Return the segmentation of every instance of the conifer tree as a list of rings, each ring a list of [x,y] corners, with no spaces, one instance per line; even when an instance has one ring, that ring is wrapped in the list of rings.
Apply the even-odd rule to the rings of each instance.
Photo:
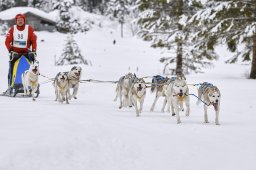
[[[60,58],[59,59],[56,64],[57,65],[67,65],[80,64],[84,64],[88,65],[88,61],[84,59],[84,57],[82,55],[77,43],[76,43],[72,34],[68,36],[67,39],[66,43]]]
[[[189,70],[200,71],[200,67],[210,64],[205,60],[203,60],[204,56],[197,55],[193,48],[192,39],[194,35],[192,31],[194,30],[193,25],[187,25],[186,22],[198,9],[202,8],[202,5],[199,0],[157,0],[153,1],[145,0],[138,1],[139,9],[141,12],[137,23],[141,26],[140,36],[144,38],[143,39],[148,41],[152,41],[152,47],[164,49],[170,53],[170,56],[167,56],[160,59],[160,62],[165,63],[165,68],[174,63],[176,64],[175,71],[176,74],[182,74],[186,66]]]
[[[214,49],[214,46],[221,42],[225,43],[230,51],[235,55],[226,62],[231,63],[241,60],[244,62],[251,62],[252,66],[251,69],[250,78],[256,79],[256,0],[236,0],[232,1],[218,0],[208,0],[205,8],[199,11],[191,18],[190,22],[197,25],[198,28],[200,28],[195,35],[197,35],[197,39],[208,40],[208,44],[203,41],[197,45],[202,48],[210,48]]]

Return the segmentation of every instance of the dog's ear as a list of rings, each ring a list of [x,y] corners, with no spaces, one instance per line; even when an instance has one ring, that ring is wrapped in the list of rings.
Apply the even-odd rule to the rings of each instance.
[[[78,67],[75,66],[71,68],[72,71],[76,69]]]

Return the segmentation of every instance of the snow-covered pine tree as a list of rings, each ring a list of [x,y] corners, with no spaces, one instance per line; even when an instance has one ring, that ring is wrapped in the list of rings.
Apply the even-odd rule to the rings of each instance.
[[[58,9],[60,12],[60,19],[57,24],[56,26],[58,31],[61,32],[66,33],[70,32],[70,31],[71,25],[70,27],[71,21],[71,15],[69,9],[70,9],[73,2],[73,0],[62,0],[64,1],[58,0],[54,0],[53,5],[54,9]]]
[[[73,35],[72,34],[68,36],[67,37],[66,43],[60,58],[59,59],[56,63],[56,65],[62,66],[63,65],[83,64],[84,64],[88,65],[88,61],[84,59],[84,58],[81,54],[81,52],[78,45],[74,39]]]
[[[50,5],[50,1],[52,0],[28,0],[28,6],[36,8],[41,10],[48,11],[49,11],[48,6]]]
[[[90,7],[89,9],[90,1],[86,0],[76,0],[74,5],[79,6],[84,10],[87,11],[89,11]]]
[[[256,79],[256,0],[237,0],[233,1],[219,0],[208,0],[206,8],[202,10],[197,12],[190,22],[197,24],[201,28],[196,34],[198,39],[204,39],[209,40],[208,44],[203,41],[197,45],[201,48],[214,48],[214,45],[218,44],[220,41],[226,43],[228,48],[232,52],[234,52],[234,56],[226,62],[232,63],[237,62],[240,58],[244,62],[250,62],[252,59],[252,65],[251,69],[250,78]]]
[[[75,5],[80,6],[83,10],[88,11],[92,13],[95,12],[95,13],[99,11],[103,14],[101,10],[105,10],[100,8],[104,7],[102,5],[108,0],[75,0]]]
[[[106,14],[114,19],[118,19],[118,21],[121,25],[121,37],[123,37],[123,26],[125,22],[127,22],[129,15],[132,11],[132,10],[131,6],[134,5],[134,0],[109,0],[109,2],[107,4],[107,9]]]
[[[191,42],[193,35],[193,25],[187,25],[186,22],[198,9],[202,8],[202,3],[198,0],[156,0],[152,1],[146,0],[139,0],[138,3],[139,9],[141,12],[138,18],[138,23],[141,27],[139,34],[145,40],[152,41],[152,46],[156,48],[162,48],[166,50],[171,55],[161,58],[160,61],[165,64],[164,73],[168,73],[167,68],[170,65],[176,64],[175,70],[176,74],[181,74],[186,66],[190,70],[198,72],[202,66],[205,66],[210,64],[207,60],[203,60],[204,56],[197,56],[193,48],[193,44]]]
[[[70,13],[70,8],[71,8],[73,4],[73,0],[54,0],[53,4],[53,8],[59,10],[60,18],[58,22],[57,23],[56,27],[59,32],[66,33],[77,33],[78,31],[85,32],[83,31],[88,31],[88,26],[82,26],[76,18],[72,17],[73,16],[71,12]]]
[[[15,6],[18,7],[24,6],[28,6],[28,1],[26,0],[15,0]],[[8,1],[9,0],[7,0],[7,1]]]
[[[1,0],[0,8],[0,12],[1,11],[11,8],[15,6],[15,0]]]

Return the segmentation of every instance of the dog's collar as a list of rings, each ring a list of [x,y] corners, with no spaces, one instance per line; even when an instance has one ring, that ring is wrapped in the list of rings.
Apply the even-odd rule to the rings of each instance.
[[[185,92],[185,94],[184,92],[182,96],[179,95],[179,93],[174,94],[173,97],[178,97],[176,96],[180,97],[183,97],[188,96],[187,92]]]
[[[183,95],[181,96],[178,94],[174,94],[173,97],[177,97],[180,102],[183,102],[184,98],[189,95],[187,93],[183,93]]]
[[[79,77],[76,77],[72,76],[70,80],[79,80]]]

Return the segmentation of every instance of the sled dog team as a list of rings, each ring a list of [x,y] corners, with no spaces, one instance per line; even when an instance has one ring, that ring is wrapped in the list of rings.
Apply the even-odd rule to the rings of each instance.
[[[155,94],[155,99],[151,107],[150,111],[154,111],[155,104],[160,97],[164,97],[164,102],[161,111],[164,112],[167,103],[167,111],[172,113],[173,117],[176,115],[178,125],[180,123],[181,123],[179,111],[184,111],[184,104],[186,107],[186,116],[189,116],[190,112],[190,101],[188,84],[186,83],[186,79],[184,75],[177,75],[177,77],[167,78],[169,77],[155,76],[153,77],[151,85],[151,92]],[[119,109],[126,107],[135,107],[136,116],[140,116],[140,113],[142,113],[144,101],[145,100],[147,84],[143,78],[138,78],[135,74],[129,73],[121,77],[117,83],[115,102],[119,97]],[[62,103],[65,101],[68,105],[71,98],[77,99],[77,94],[81,78],[82,68],[79,66],[73,66],[69,72],[59,72],[55,77],[53,83],[55,90],[55,101],[58,101]],[[209,123],[208,119],[207,108],[212,105],[214,108],[216,116],[215,119],[215,124],[219,126],[219,122],[220,100],[221,96],[220,92],[218,88],[212,84],[205,82],[199,85],[198,92],[198,99],[197,104],[204,100],[204,122]],[[24,89],[24,95],[31,95],[33,100],[35,101],[35,93],[39,86],[38,77],[40,75],[39,68],[39,64],[36,60],[30,66],[29,70],[25,71],[22,75],[22,82]],[[70,90],[74,90],[71,95]]]
[[[53,83],[53,85],[55,89],[55,94],[56,96],[55,101],[58,101],[57,100],[62,103],[66,101],[67,105],[72,98],[77,99],[77,92],[78,92],[82,69],[80,66],[73,66],[69,72],[59,72],[55,77]],[[40,62],[36,61],[32,63],[31,64],[29,70],[25,71],[22,75],[22,82],[24,90],[24,95],[31,95],[34,102],[35,100],[35,93],[38,88],[39,85],[38,78],[40,74],[39,69],[39,63]],[[71,95],[70,90],[74,90],[72,94]]]
[[[183,74],[176,77],[168,78],[169,77],[155,76],[153,77],[151,85],[151,92],[155,94],[155,99],[150,110],[150,111],[154,111],[155,104],[160,97],[164,97],[164,102],[161,111],[164,112],[167,103],[167,111],[172,113],[173,117],[176,115],[178,125],[180,123],[181,123],[179,111],[184,111],[184,104],[186,107],[186,111],[185,109],[186,116],[190,116],[190,101],[188,84],[186,83],[186,79]],[[142,111],[144,101],[146,94],[147,83],[142,78],[138,78],[135,74],[129,73],[120,78],[117,84],[116,91],[116,96],[114,100],[115,102],[119,98],[120,104],[118,109],[129,106],[130,107],[135,106],[136,115],[139,116]],[[202,101],[204,102],[204,122],[209,123],[208,119],[207,108],[212,105],[214,108],[216,116],[215,119],[215,124],[219,126],[219,122],[220,100],[221,96],[220,92],[218,88],[212,84],[205,82],[199,85],[198,92],[198,98],[197,105]]]

